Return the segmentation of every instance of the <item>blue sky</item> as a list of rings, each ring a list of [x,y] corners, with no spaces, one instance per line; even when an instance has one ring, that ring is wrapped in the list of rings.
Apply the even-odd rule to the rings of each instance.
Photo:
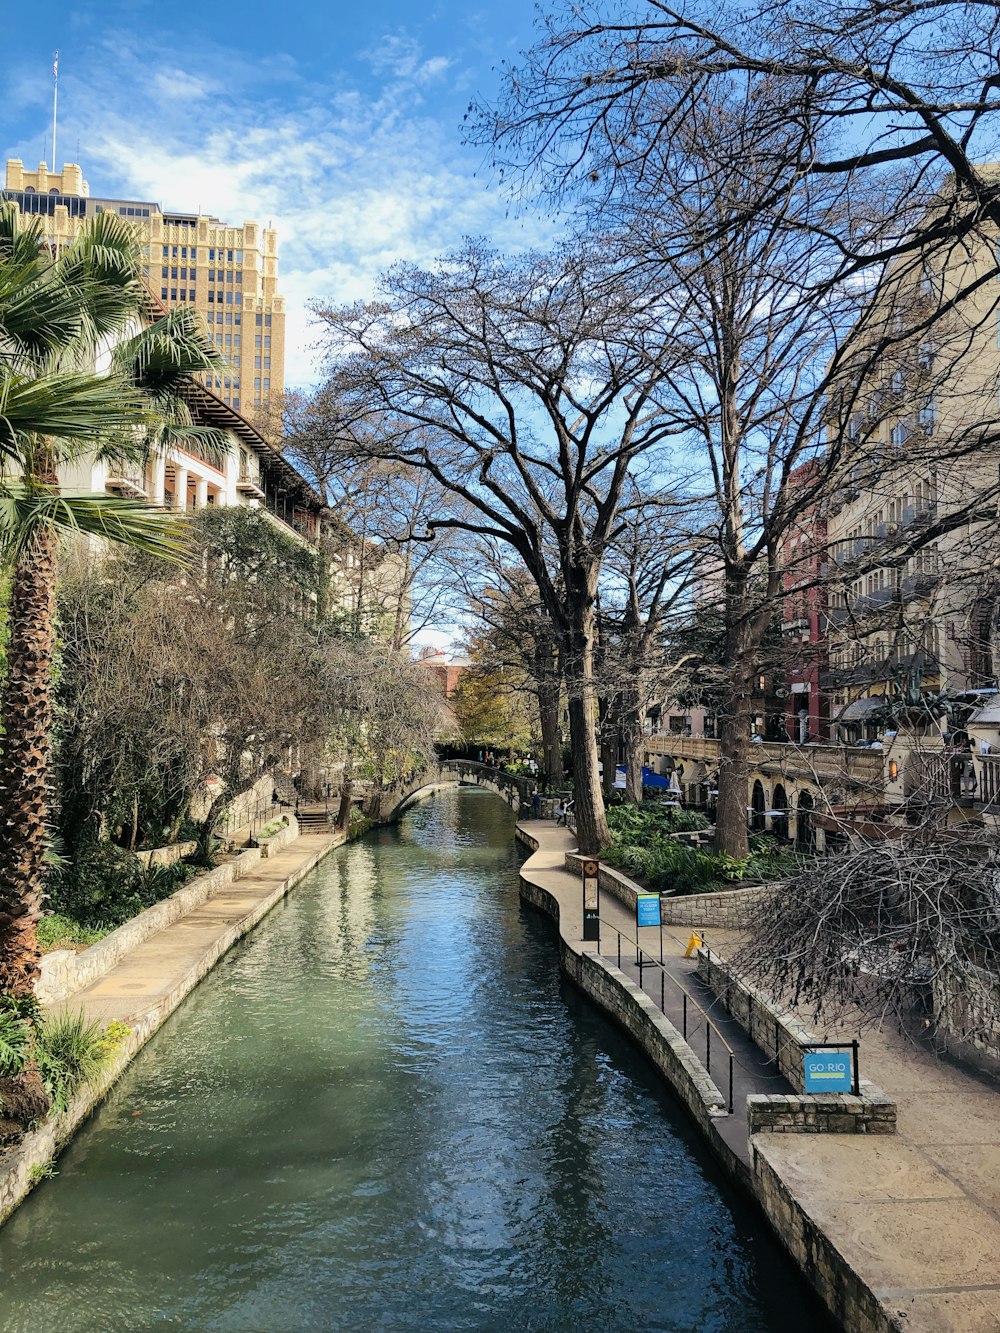
[[[1,74],[5,156],[20,156],[30,167],[51,156],[52,53],[60,49],[58,160],[81,162],[93,193],[152,199],[169,209],[199,209],[237,223],[252,218],[279,227],[281,289],[289,302],[287,383],[307,385],[318,374],[307,302],[312,297],[352,300],[371,295],[377,272],[397,258],[428,261],[470,235],[487,234],[508,251],[546,242],[552,226],[542,215],[512,213],[480,150],[461,145],[460,122],[471,96],[496,94],[498,65],[532,43],[535,12],[530,0],[476,6],[445,0],[425,5],[388,0],[325,3],[290,0],[251,3],[127,0],[16,7],[13,29],[8,14]]]

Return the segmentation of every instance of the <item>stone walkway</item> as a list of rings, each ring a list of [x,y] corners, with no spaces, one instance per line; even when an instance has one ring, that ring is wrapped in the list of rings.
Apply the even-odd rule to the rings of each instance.
[[[757,1134],[752,1148],[771,1167],[807,1218],[825,1234],[879,1300],[891,1326],[914,1333],[1000,1333],[1000,1091],[995,1082],[939,1060],[891,1032],[862,1035],[862,1073],[898,1102],[898,1134],[891,1136]],[[563,937],[575,950],[595,948],[582,942],[580,879],[563,868],[562,856],[575,845],[569,832],[544,821],[522,821],[522,827],[540,842],[531,877],[564,904]],[[602,918],[635,937],[633,919],[619,903],[602,895]],[[664,952],[676,960],[688,927],[674,935],[668,924]],[[659,954],[658,930],[646,927],[641,935],[644,949]],[[745,1116],[733,1115],[727,1132],[746,1141]],[[711,942],[724,953],[732,938],[710,930]],[[647,971],[645,990],[659,1000],[659,984]],[[603,952],[614,959],[614,948],[603,939]],[[720,1005],[710,1011],[721,1027]],[[637,979],[633,951],[630,975]]]
[[[256,868],[223,888],[213,896],[137,946],[122,961],[96,980],[71,994],[58,1006],[84,1010],[88,1018],[106,1024],[116,1019],[134,1027],[150,1010],[163,1009],[165,1016],[234,942],[243,935],[342,838],[326,834],[301,836],[284,849],[259,862]]]

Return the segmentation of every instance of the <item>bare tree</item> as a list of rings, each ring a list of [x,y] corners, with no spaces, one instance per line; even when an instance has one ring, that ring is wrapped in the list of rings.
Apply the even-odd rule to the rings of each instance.
[[[523,562],[557,635],[561,669],[567,685],[579,837],[583,850],[594,853],[610,841],[598,775],[594,693],[595,606],[600,572],[631,471],[672,438],[673,426],[660,409],[664,339],[661,307],[625,282],[606,281],[609,263],[591,251],[504,262],[480,246],[473,245],[429,271],[401,265],[385,275],[382,305],[317,310],[329,329],[332,376],[345,397],[349,418],[375,427],[358,440],[361,452],[425,471],[433,477],[448,504],[427,515],[428,530],[463,530],[508,545]]]

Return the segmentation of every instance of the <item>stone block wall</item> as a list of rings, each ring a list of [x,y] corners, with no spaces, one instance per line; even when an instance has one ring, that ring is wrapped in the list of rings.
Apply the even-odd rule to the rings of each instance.
[[[198,846],[197,841],[185,841],[157,848],[137,851],[134,856],[145,866],[162,866],[169,867],[195,852]]]
[[[282,817],[286,825],[265,839],[260,840],[259,847],[262,859],[276,854],[299,837],[299,827],[295,816],[286,812]]]
[[[763,1132],[778,1133],[847,1133],[890,1134],[896,1132],[896,1104],[873,1085],[861,1081],[861,1095],[839,1094],[817,1095],[770,1095],[750,1094],[747,1099],[748,1131],[750,1135]]]
[[[678,897],[667,895],[662,900],[663,917],[666,923],[688,926],[739,930],[747,928],[753,918],[766,906],[778,885],[767,884],[713,893],[692,894]]]

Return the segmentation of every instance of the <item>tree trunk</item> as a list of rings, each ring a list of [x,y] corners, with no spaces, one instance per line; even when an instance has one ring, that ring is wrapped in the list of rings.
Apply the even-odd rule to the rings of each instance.
[[[726,578],[725,601],[726,630],[724,650],[727,675],[719,710],[720,765],[719,769],[717,817],[715,844],[717,849],[735,857],[745,857],[749,851],[748,826],[748,788],[750,729],[752,709],[752,695],[759,635],[754,634],[749,611],[746,578],[742,573],[730,571]]]
[[[621,728],[625,751],[626,769],[626,779],[625,794],[627,801],[638,806],[642,804],[643,797],[642,774],[644,749],[639,696],[638,691],[628,687],[623,693],[621,707]]]
[[[353,751],[349,751],[345,760],[341,786],[340,801],[335,825],[336,829],[346,833],[349,829],[354,787],[353,778],[353,770],[354,764]]]
[[[611,843],[599,775],[595,696],[593,671],[594,621],[592,606],[588,605],[585,595],[581,594],[578,606],[571,615],[575,628],[570,634],[569,651],[562,655],[565,663],[569,701],[570,735],[573,758],[574,805],[579,851],[586,855],[596,855]]]
[[[8,673],[0,698],[0,708],[5,730],[0,778],[0,992],[23,998],[32,994],[40,971],[36,928],[43,902],[46,827],[49,813],[49,757],[52,716],[52,673],[54,634],[57,539],[53,529],[38,529],[15,563],[9,613]]]
[[[555,656],[550,638],[546,635],[537,637],[534,654],[536,689],[542,744],[542,772],[545,786],[559,784],[563,777],[562,754],[562,738],[560,722],[561,677],[555,669]]]

